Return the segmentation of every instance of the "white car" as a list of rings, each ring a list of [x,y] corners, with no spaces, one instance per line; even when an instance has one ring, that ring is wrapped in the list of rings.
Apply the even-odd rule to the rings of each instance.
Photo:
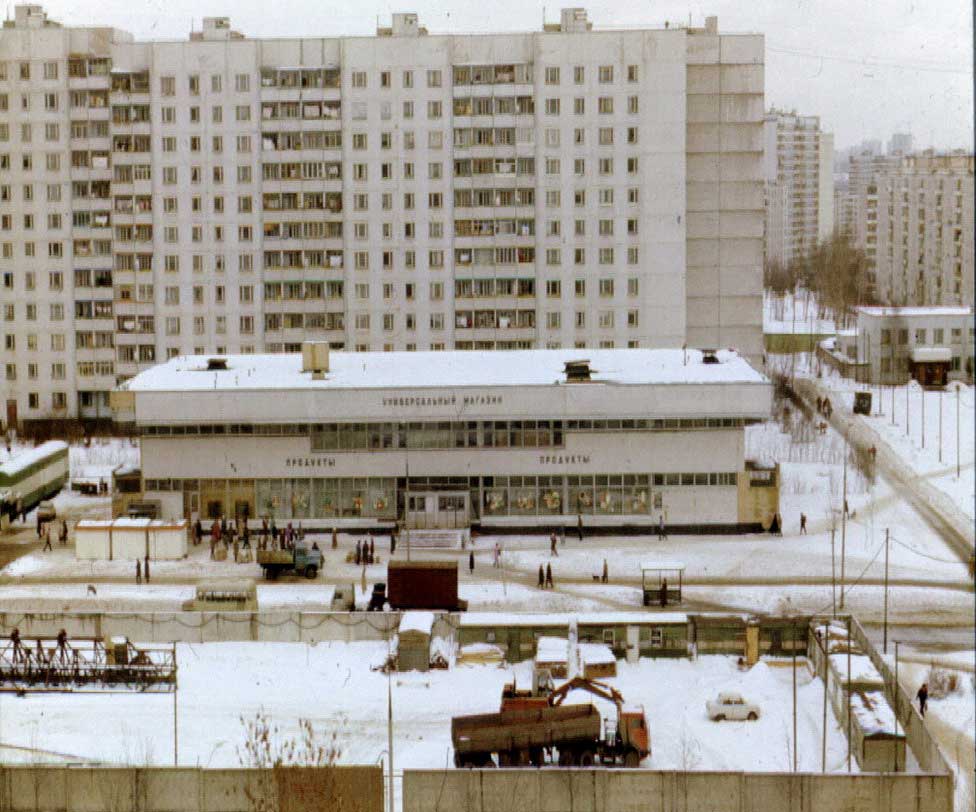
[[[757,720],[761,714],[759,706],[746,700],[742,695],[736,692],[720,692],[715,700],[711,700],[706,703],[708,717],[714,721],[733,720]]]

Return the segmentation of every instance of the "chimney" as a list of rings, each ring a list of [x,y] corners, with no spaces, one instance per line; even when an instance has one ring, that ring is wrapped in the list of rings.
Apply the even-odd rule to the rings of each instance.
[[[304,341],[302,345],[302,373],[312,373],[313,380],[322,380],[329,369],[329,343],[321,341]]]
[[[705,20],[705,33],[711,35],[718,35],[718,16],[708,16]]]

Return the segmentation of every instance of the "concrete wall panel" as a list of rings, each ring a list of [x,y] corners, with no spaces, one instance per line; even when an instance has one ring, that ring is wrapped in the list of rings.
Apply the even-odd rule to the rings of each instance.
[[[760,64],[751,65],[721,64],[721,93],[726,94],[762,94],[764,90],[764,66]]]
[[[720,56],[723,63],[753,64],[761,66],[764,60],[765,50],[764,34],[728,34],[720,36]]]
[[[719,65],[689,65],[687,69],[687,90],[688,94],[711,93],[719,93],[721,86],[720,72]]]

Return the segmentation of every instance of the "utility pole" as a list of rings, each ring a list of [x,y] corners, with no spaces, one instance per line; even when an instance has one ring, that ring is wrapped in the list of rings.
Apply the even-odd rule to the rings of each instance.
[[[921,447],[924,451],[925,445],[925,408],[926,392],[923,386],[921,394],[921,441]]]
[[[885,654],[887,654],[888,633],[889,570],[889,551],[890,529],[886,527],[885,540],[885,554],[884,577],[884,598],[883,649]]]
[[[173,719],[174,741],[174,767],[178,767],[178,726],[177,703],[178,690],[177,669],[177,661],[176,644],[172,643],[173,669],[173,678],[174,682],[173,689]]]
[[[910,376],[906,386],[906,437],[910,437],[910,406],[911,378]]]
[[[388,779],[389,812],[394,812],[394,797],[393,732],[392,689],[391,644],[391,633],[392,627],[388,626],[387,632],[388,652],[388,668],[387,672],[388,678],[388,760],[389,764]]]
[[[941,464],[943,460],[943,394],[944,390],[940,388],[939,393],[939,442],[938,459]]]
[[[407,560],[411,561],[411,550],[410,537],[409,516],[411,508],[410,499],[409,451],[409,438],[405,435],[405,457],[405,477],[406,481],[405,492],[405,520],[404,527],[407,545]],[[404,428],[405,433],[407,428]]]
[[[846,572],[846,523],[848,510],[847,491],[847,462],[848,450],[846,437],[845,435],[843,477],[843,494],[842,517],[841,562],[840,587],[840,609],[843,610],[845,605],[845,597],[844,588]]]
[[[897,735],[899,723],[899,698],[900,694],[899,685],[899,641],[895,641],[895,661],[894,684],[893,692],[894,696],[894,700],[895,734]],[[895,746],[895,772],[898,772],[899,767],[898,760],[898,750]]]
[[[793,773],[797,772],[798,768],[798,752],[797,747],[798,743],[797,728],[797,682],[796,669],[797,665],[796,646],[796,625],[794,620],[791,629],[792,671],[793,724]]]
[[[960,395],[961,387],[957,382],[956,391],[956,409],[957,425],[956,429],[957,463],[957,479],[959,479],[961,474],[960,441]]]
[[[851,681],[851,619],[849,614],[846,621],[847,635],[847,679],[846,683],[847,703],[847,771],[851,773],[852,732]]]
[[[818,644],[821,648],[823,664],[823,675],[822,679],[824,688],[823,695],[822,747],[822,772],[826,773],[827,735],[827,720],[828,686],[827,655],[828,626],[825,622],[824,627],[823,641],[818,640]]]
[[[836,587],[836,573],[835,550],[835,535],[836,531],[833,526],[831,529],[831,580],[832,602],[832,617],[836,620],[837,612]]]

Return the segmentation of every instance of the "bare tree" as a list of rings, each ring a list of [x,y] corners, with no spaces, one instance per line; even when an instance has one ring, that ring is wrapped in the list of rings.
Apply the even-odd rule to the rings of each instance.
[[[320,736],[314,729],[310,720],[303,718],[298,720],[298,733],[289,735],[283,732],[278,724],[274,723],[268,713],[261,709],[251,718],[239,717],[244,731],[244,743],[236,749],[242,766],[255,768],[255,773],[245,790],[251,812],[280,812],[280,800],[278,791],[280,771],[290,767],[334,767],[341,755],[340,734],[338,729]],[[329,782],[328,803],[329,810],[342,810],[342,799],[336,796],[334,782]]]

